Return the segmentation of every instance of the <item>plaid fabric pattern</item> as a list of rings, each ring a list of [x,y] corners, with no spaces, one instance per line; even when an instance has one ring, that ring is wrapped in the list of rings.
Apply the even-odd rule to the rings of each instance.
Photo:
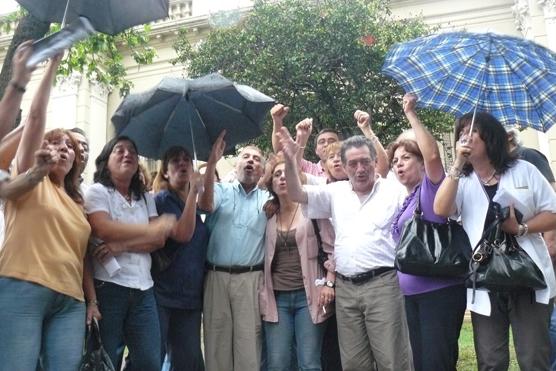
[[[553,125],[556,119],[556,54],[545,48],[526,39],[489,33],[450,32],[418,38],[407,42],[394,45],[387,54],[382,72],[396,80],[406,91],[415,93],[419,97],[418,106],[442,110],[459,116],[474,110],[489,112],[506,126],[529,127],[545,132]]]

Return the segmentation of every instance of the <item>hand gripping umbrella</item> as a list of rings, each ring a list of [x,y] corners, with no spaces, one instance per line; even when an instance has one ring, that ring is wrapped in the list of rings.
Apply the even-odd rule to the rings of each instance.
[[[214,142],[222,130],[226,129],[226,153],[232,151],[237,144],[243,143],[262,134],[264,119],[274,103],[273,99],[248,86],[236,84],[218,74],[211,74],[195,79],[163,78],[157,86],[146,92],[127,96],[117,109],[112,118],[117,134],[128,136],[136,142],[140,154],[146,157],[158,159],[162,157],[166,150],[172,146],[181,145],[192,151],[194,159],[207,160]]]

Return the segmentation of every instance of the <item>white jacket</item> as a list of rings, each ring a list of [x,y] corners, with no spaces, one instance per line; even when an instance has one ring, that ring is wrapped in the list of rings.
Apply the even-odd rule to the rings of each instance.
[[[516,164],[506,171],[502,176],[494,200],[502,193],[507,192],[515,201],[516,207],[521,211],[525,222],[541,212],[546,211],[556,213],[556,194],[550,185],[534,165],[522,160],[517,160]],[[488,197],[476,175],[473,171],[469,176],[460,179],[456,196],[457,216],[461,216],[463,226],[468,235],[472,247],[474,248],[482,236],[488,205]],[[550,298],[556,296],[556,280],[551,260],[548,251],[540,233],[534,233],[517,238],[519,244],[529,255],[542,272],[544,276],[547,288],[540,290],[536,290],[536,302],[548,304]],[[468,309],[483,315],[490,315],[491,308],[487,290],[477,290],[474,303],[472,305],[470,297],[472,290],[468,290],[468,299],[467,303]]]

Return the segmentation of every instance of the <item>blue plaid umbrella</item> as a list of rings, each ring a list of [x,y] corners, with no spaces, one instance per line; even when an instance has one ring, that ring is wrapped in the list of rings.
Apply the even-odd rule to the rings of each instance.
[[[383,73],[394,78],[406,91],[415,93],[419,98],[418,105],[442,110],[459,116],[475,110],[489,112],[505,125],[528,127],[545,132],[556,122],[556,54],[541,46],[525,39],[490,33],[450,32],[423,37],[393,46],[388,53],[382,69]]]

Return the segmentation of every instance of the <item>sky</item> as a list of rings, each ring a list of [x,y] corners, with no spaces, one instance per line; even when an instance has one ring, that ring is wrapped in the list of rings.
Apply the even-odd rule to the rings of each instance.
[[[17,4],[15,0],[0,0],[0,14],[4,14],[12,12],[17,9]]]

